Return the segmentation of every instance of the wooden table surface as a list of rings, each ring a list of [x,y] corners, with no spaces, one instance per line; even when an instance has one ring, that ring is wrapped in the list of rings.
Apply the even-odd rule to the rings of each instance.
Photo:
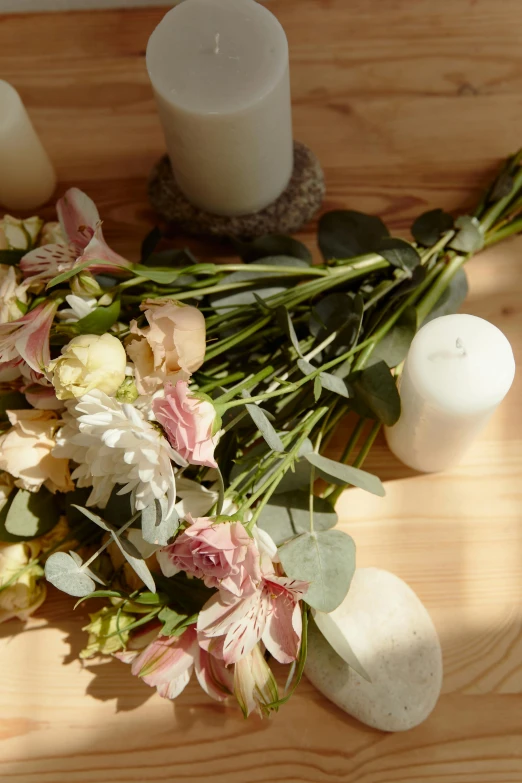
[[[381,500],[352,489],[340,501],[342,525],[358,542],[358,564],[392,569],[413,586],[432,614],[443,643],[445,675],[441,701],[425,724],[409,733],[387,735],[361,725],[332,706],[305,681],[292,701],[270,720],[243,720],[236,709],[211,703],[195,683],[174,703],[163,701],[118,662],[82,669],[77,659],[85,614],[71,612],[73,600],[54,593],[22,634],[22,626],[14,622],[0,628],[0,780],[11,783],[102,783],[120,781],[296,783],[522,783],[522,645],[520,600],[522,583],[522,426],[520,375],[506,400],[460,467],[444,475],[416,476],[396,462],[379,441],[368,465],[386,480],[387,497]],[[295,135],[315,149],[325,167],[328,189],[326,208],[352,208],[379,213],[394,229],[405,233],[414,216],[428,208],[464,209],[473,202],[499,160],[522,145],[522,7],[519,0],[274,0],[269,4],[286,28],[291,45]],[[118,251],[136,260],[140,239],[155,220],[146,203],[145,183],[150,167],[164,149],[144,62],[145,45],[164,8],[53,15],[0,16],[0,77],[12,81],[20,91],[57,166],[61,191],[74,184],[87,190],[100,207],[108,240]],[[493,321],[507,334],[518,358],[522,351],[522,238],[473,259],[468,270],[472,289],[465,310]],[[313,225],[304,238],[313,242]]]

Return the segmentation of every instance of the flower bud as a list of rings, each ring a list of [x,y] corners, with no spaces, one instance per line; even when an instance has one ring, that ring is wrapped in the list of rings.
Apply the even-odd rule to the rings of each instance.
[[[73,293],[79,296],[98,297],[102,295],[103,291],[93,275],[85,270],[74,276],[70,282],[70,286]]]
[[[47,222],[43,227],[40,237],[39,244],[41,246],[49,244],[56,244],[65,245],[67,244],[67,240],[63,232],[59,222]]]
[[[138,398],[139,394],[133,377],[126,377],[116,393],[116,398],[119,402],[132,404]]]
[[[85,659],[99,655],[110,655],[122,649],[130,634],[125,629],[135,621],[135,617],[125,612],[117,613],[114,608],[104,607],[99,612],[90,615],[90,623],[82,629],[89,634],[87,645],[80,653],[80,658]]]
[[[48,368],[52,375],[52,382],[55,388],[58,399],[63,400],[78,398],[86,394],[94,389],[98,389],[109,396],[114,396],[124,381],[127,361],[125,351],[120,341],[110,334],[99,335],[81,335],[75,338],[67,345],[62,348],[62,356],[50,363]]]
[[[19,250],[28,251],[34,246],[43,224],[43,220],[37,217],[32,217],[28,219],[24,220],[17,219],[6,214],[0,222],[0,249]]]
[[[0,591],[0,623],[13,618],[25,620],[43,603],[46,595],[46,584],[41,579],[44,575],[43,569],[36,563],[31,562],[33,558],[37,556],[39,547],[32,542],[0,545],[0,587],[10,583],[7,587]]]

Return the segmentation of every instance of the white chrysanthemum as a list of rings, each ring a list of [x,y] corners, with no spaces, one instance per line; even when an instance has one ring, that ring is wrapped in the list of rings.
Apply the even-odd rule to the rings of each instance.
[[[134,493],[136,511],[144,509],[157,499],[167,496],[169,510],[174,506],[176,495],[175,479],[172,460],[181,465],[186,464],[157,429],[145,419],[142,413],[130,404],[122,404],[97,389],[79,399],[67,402],[67,412],[62,416],[65,424],[58,434],[54,455],[69,459],[79,465],[72,475],[79,487],[94,487],[86,505],[105,507],[115,485],[123,485],[118,494]]]

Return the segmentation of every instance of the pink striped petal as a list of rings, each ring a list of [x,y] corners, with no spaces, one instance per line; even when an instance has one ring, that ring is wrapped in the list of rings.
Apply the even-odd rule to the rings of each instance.
[[[78,256],[77,250],[72,245],[52,244],[36,248],[28,253],[21,259],[20,266],[25,279],[30,278],[32,285],[36,282],[44,283],[49,281],[59,274],[72,268]]]
[[[195,626],[190,626],[181,636],[177,637],[158,636],[134,661],[132,667],[132,673],[142,678],[148,685],[157,687],[178,679],[193,666],[195,654],[197,653],[197,635]]]
[[[120,274],[133,265],[130,262],[112,250],[105,241],[102,233],[101,226],[98,226],[82,254],[77,260],[77,266],[86,262],[90,262],[88,268],[93,274]]]
[[[231,670],[227,668],[223,661],[210,654],[204,649],[200,648],[199,653],[196,657],[195,664],[195,672],[200,685],[205,692],[212,698],[218,701],[223,701],[232,693],[233,687],[233,675]]]
[[[69,242],[79,250],[85,249],[93,236],[96,228],[100,221],[100,217],[95,204],[85,193],[77,188],[70,188],[57,203],[57,212],[62,230]]]

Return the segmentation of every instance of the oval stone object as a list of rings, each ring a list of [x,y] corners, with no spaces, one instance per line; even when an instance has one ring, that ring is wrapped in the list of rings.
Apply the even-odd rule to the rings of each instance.
[[[308,654],[305,673],[314,686],[330,700],[353,717],[374,728],[391,732],[408,730],[422,723],[435,707],[442,685],[442,655],[438,635],[428,612],[413,590],[402,580],[392,573],[376,568],[362,568],[356,570],[348,595],[334,614],[356,656],[371,679],[367,681],[354,671],[331,647],[313,622],[309,625]]]

